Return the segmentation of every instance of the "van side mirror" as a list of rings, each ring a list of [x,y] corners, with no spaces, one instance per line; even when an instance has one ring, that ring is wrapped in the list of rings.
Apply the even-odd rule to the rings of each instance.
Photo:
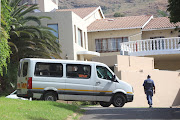
[[[116,80],[116,75],[113,75],[112,80],[114,83]]]

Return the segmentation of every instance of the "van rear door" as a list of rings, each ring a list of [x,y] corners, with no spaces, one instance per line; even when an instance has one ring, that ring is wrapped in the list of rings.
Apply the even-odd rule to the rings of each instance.
[[[28,97],[27,94],[28,79],[32,79],[33,78],[28,78],[28,74],[29,62],[25,60],[21,60],[20,63],[18,72],[17,83],[17,95],[20,97]],[[31,83],[32,86],[32,81],[30,81]]]

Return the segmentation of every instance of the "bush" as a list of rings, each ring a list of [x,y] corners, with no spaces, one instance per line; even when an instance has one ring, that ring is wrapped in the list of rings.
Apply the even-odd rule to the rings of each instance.
[[[125,15],[118,12],[117,11],[114,15],[114,17],[124,17]]]
[[[97,105],[98,103],[99,102],[89,101],[75,101],[71,103],[74,105],[80,106],[91,105]]]

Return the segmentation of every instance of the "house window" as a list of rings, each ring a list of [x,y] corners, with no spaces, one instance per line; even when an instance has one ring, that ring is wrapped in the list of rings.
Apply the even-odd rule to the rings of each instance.
[[[59,37],[58,30],[58,24],[48,24],[47,26],[55,30],[56,31],[50,30],[54,36],[55,35],[58,39],[56,40],[59,44],[59,39],[58,41]]]
[[[120,51],[121,47],[120,44],[123,42],[128,42],[128,38],[126,37],[122,37],[118,38],[109,38],[97,39],[95,40],[96,48],[96,52],[115,52]]]
[[[83,46],[82,33],[82,30],[78,29],[78,43],[82,48]]]
[[[91,77],[91,66],[89,65],[73,64],[68,64],[66,68],[67,70],[66,74],[68,75],[65,75],[69,78],[76,78],[87,79]]]
[[[86,48],[86,33],[84,31],[84,40],[85,50]]]
[[[75,43],[77,43],[76,34],[76,25],[74,25],[74,31]]]

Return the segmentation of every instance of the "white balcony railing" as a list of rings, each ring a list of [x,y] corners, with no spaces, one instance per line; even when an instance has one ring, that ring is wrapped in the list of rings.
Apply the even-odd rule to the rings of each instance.
[[[172,38],[163,38],[153,39],[143,40],[133,41],[121,43],[121,53],[122,55],[126,55],[129,54],[127,55],[140,56],[152,55],[165,54],[175,54],[179,53],[180,55],[180,37],[176,37]]]

